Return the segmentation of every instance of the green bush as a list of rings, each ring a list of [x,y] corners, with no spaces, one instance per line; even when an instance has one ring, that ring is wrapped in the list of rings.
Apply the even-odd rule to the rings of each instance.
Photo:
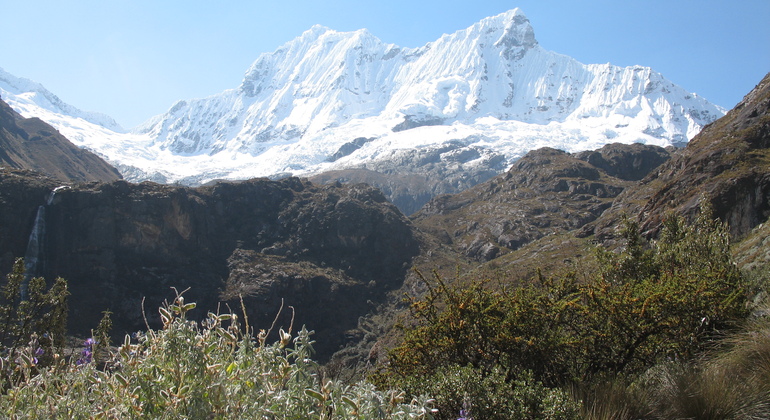
[[[428,377],[412,377],[403,385],[408,393],[425,393],[436,399],[437,419],[456,419],[461,410],[465,410],[468,416],[476,419],[495,420],[526,419],[576,419],[579,411],[579,405],[572,401],[566,393],[558,389],[551,389],[536,381],[531,373],[525,371],[512,381],[508,381],[503,373],[498,369],[487,372],[468,366],[449,365],[440,367]]]
[[[48,289],[44,278],[39,277],[27,279],[24,270],[24,262],[21,258],[16,260],[0,292],[0,391],[28,378],[37,371],[38,367],[51,365],[61,352],[65,339],[69,294],[66,281],[58,277]]]
[[[641,372],[661,359],[690,360],[703,351],[722,333],[734,329],[748,316],[746,283],[730,254],[728,229],[706,209],[692,224],[687,225],[681,217],[670,217],[665,222],[659,240],[648,247],[644,246],[635,223],[626,221],[624,234],[628,243],[625,250],[618,254],[599,249],[600,274],[594,281],[582,287],[581,326],[577,334],[581,340],[592,342],[585,349],[585,372],[590,375],[602,373]]]
[[[567,372],[567,355],[574,351],[574,343],[565,328],[568,324],[565,307],[573,302],[573,293],[577,290],[573,277],[560,282],[540,277],[537,284],[512,289],[490,290],[485,281],[473,281],[469,284],[449,285],[436,274],[433,282],[423,278],[429,286],[429,294],[423,299],[416,299],[411,302],[413,320],[399,327],[404,331],[403,343],[390,351],[387,370],[376,376],[382,381],[413,376],[431,376],[437,368],[448,365],[471,366],[487,375],[497,368],[508,378],[515,378],[521,372],[532,372],[539,380],[553,386]]]
[[[411,318],[403,323],[403,343],[391,350],[388,365],[373,377],[379,383],[395,386],[409,385],[411,391],[434,390],[428,384],[437,377],[444,377],[449,366],[468,366],[483,379],[501,377],[509,384],[524,380],[532,373],[536,382],[555,389],[570,384],[589,386],[625,376],[636,377],[662,361],[689,361],[702,354],[724,333],[735,329],[747,315],[745,281],[730,257],[728,235],[724,225],[705,211],[690,226],[678,217],[668,218],[658,241],[646,244],[634,223],[626,220],[624,234],[627,244],[620,253],[597,249],[598,270],[579,277],[574,273],[552,278],[540,275],[524,286],[492,288],[486,281],[448,283],[436,274],[432,280],[424,278],[429,292],[423,297],[410,299]],[[436,395],[438,405],[459,404],[457,394]]]

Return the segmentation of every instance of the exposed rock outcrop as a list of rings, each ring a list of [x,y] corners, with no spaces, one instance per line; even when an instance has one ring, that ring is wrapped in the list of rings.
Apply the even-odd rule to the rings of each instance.
[[[239,297],[243,296],[252,326],[268,328],[284,299],[285,305],[296,308],[295,329],[304,324],[318,332],[320,358],[326,357],[344,341],[343,331],[350,328],[388,291],[398,287],[420,246],[407,219],[375,189],[362,185],[349,186],[331,185],[320,187],[292,177],[277,182],[259,178],[239,183],[223,183],[193,189],[149,183],[131,184],[124,182],[80,184],[57,193],[49,205],[47,195],[57,183],[28,173],[0,171],[0,194],[4,207],[0,232],[8,235],[0,245],[1,267],[6,273],[13,257],[23,256],[36,208],[47,205],[45,246],[42,257],[44,277],[62,276],[68,280],[72,296],[71,331],[83,334],[94,328],[104,310],[110,308],[114,313],[116,335],[145,328],[141,310],[143,298],[150,322],[157,320],[157,305],[174,295],[170,288],[189,289],[187,301],[197,301],[203,316],[207,310],[215,311],[220,299],[230,300],[232,309],[240,308]],[[289,328],[289,317],[279,324]]]
[[[624,189],[635,184],[633,179],[639,178],[642,172],[651,170],[668,158],[667,150],[655,146],[612,144],[595,151],[573,155],[556,149],[545,148],[532,151],[517,161],[507,173],[459,194],[440,196],[430,201],[413,218],[417,226],[440,237],[467,256],[482,261],[487,261],[547,235],[577,229],[598,218]]]
[[[577,153],[576,157],[587,162],[591,165],[602,170],[608,175],[625,180],[637,181],[642,179],[652,171],[670,158],[670,153],[663,149],[650,147],[640,144],[625,145],[616,143],[607,145],[597,150]]]

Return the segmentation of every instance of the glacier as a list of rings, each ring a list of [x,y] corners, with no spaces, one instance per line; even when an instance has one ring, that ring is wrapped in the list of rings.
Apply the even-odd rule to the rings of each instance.
[[[350,168],[399,172],[399,164],[412,152],[438,151],[437,159],[457,172],[485,169],[501,172],[529,150],[547,146],[571,152],[594,149],[613,142],[682,146],[705,126],[725,114],[725,110],[681,88],[646,66],[619,67],[609,64],[583,64],[568,56],[545,50],[538,43],[529,20],[520,9],[514,9],[442,37],[419,48],[405,48],[383,42],[364,29],[352,32],[339,32],[317,25],[272,52],[261,54],[247,70],[239,87],[209,97],[177,101],[168,111],[126,132],[108,118],[66,107],[33,82],[21,83],[0,70],[0,96],[25,117],[37,116],[54,126],[74,143],[102,155],[132,181],[149,180],[197,185],[216,179],[234,180],[261,177],[305,176]]]

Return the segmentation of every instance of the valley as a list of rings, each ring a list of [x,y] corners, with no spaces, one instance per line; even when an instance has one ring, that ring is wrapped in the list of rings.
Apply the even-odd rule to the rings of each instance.
[[[770,72],[729,112],[679,87],[647,67],[586,64],[541,48],[524,13],[517,9],[489,18],[419,48],[402,48],[379,40],[365,30],[341,33],[318,25],[253,63],[238,87],[207,98],[180,100],[166,112],[127,132],[109,117],[72,108],[36,83],[0,71],[0,271],[8,288],[18,282],[18,299],[8,292],[1,303],[11,308],[63,277],[67,284],[66,336],[89,339],[106,311],[112,314],[110,331],[101,337],[129,365],[127,351],[174,333],[193,334],[201,344],[219,333],[201,360],[220,347],[237,352],[255,345],[283,358],[279,370],[308,369],[311,382],[338,384],[365,378],[376,386],[439,393],[443,418],[451,418],[468,397],[440,393],[473,390],[475,401],[520,390],[575,415],[583,402],[597,403],[605,393],[661,392],[670,375],[705,377],[732,362],[719,359],[724,352],[741,350],[740,336],[767,336],[767,288],[770,283]],[[316,392],[310,384],[299,393],[323,404],[333,399],[325,384]],[[768,380],[739,371],[754,388],[767,387]],[[643,403],[672,414],[661,395]],[[218,364],[205,365],[197,377],[217,374]],[[228,359],[224,376],[244,367]],[[13,273],[21,257],[27,274]],[[16,331],[13,323],[7,310],[6,331]],[[25,342],[27,353],[44,356]],[[181,383],[174,395],[184,401]]]

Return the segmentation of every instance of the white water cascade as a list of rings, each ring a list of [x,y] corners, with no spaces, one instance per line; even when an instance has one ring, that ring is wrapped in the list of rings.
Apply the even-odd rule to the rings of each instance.
[[[45,204],[38,207],[34,223],[30,234],[26,251],[24,256],[25,270],[25,279],[21,286],[21,300],[27,300],[28,284],[31,279],[41,274],[42,272],[41,262],[44,250],[44,242],[46,231],[46,207],[52,205],[57,192],[70,187],[61,186],[54,189],[48,196]]]
[[[32,230],[30,234],[27,247],[24,258],[25,272],[25,279],[21,286],[21,300],[28,300],[27,292],[28,284],[32,278],[37,276],[40,269],[40,258],[43,252],[45,232],[45,215],[46,205],[40,205],[38,208]]]

